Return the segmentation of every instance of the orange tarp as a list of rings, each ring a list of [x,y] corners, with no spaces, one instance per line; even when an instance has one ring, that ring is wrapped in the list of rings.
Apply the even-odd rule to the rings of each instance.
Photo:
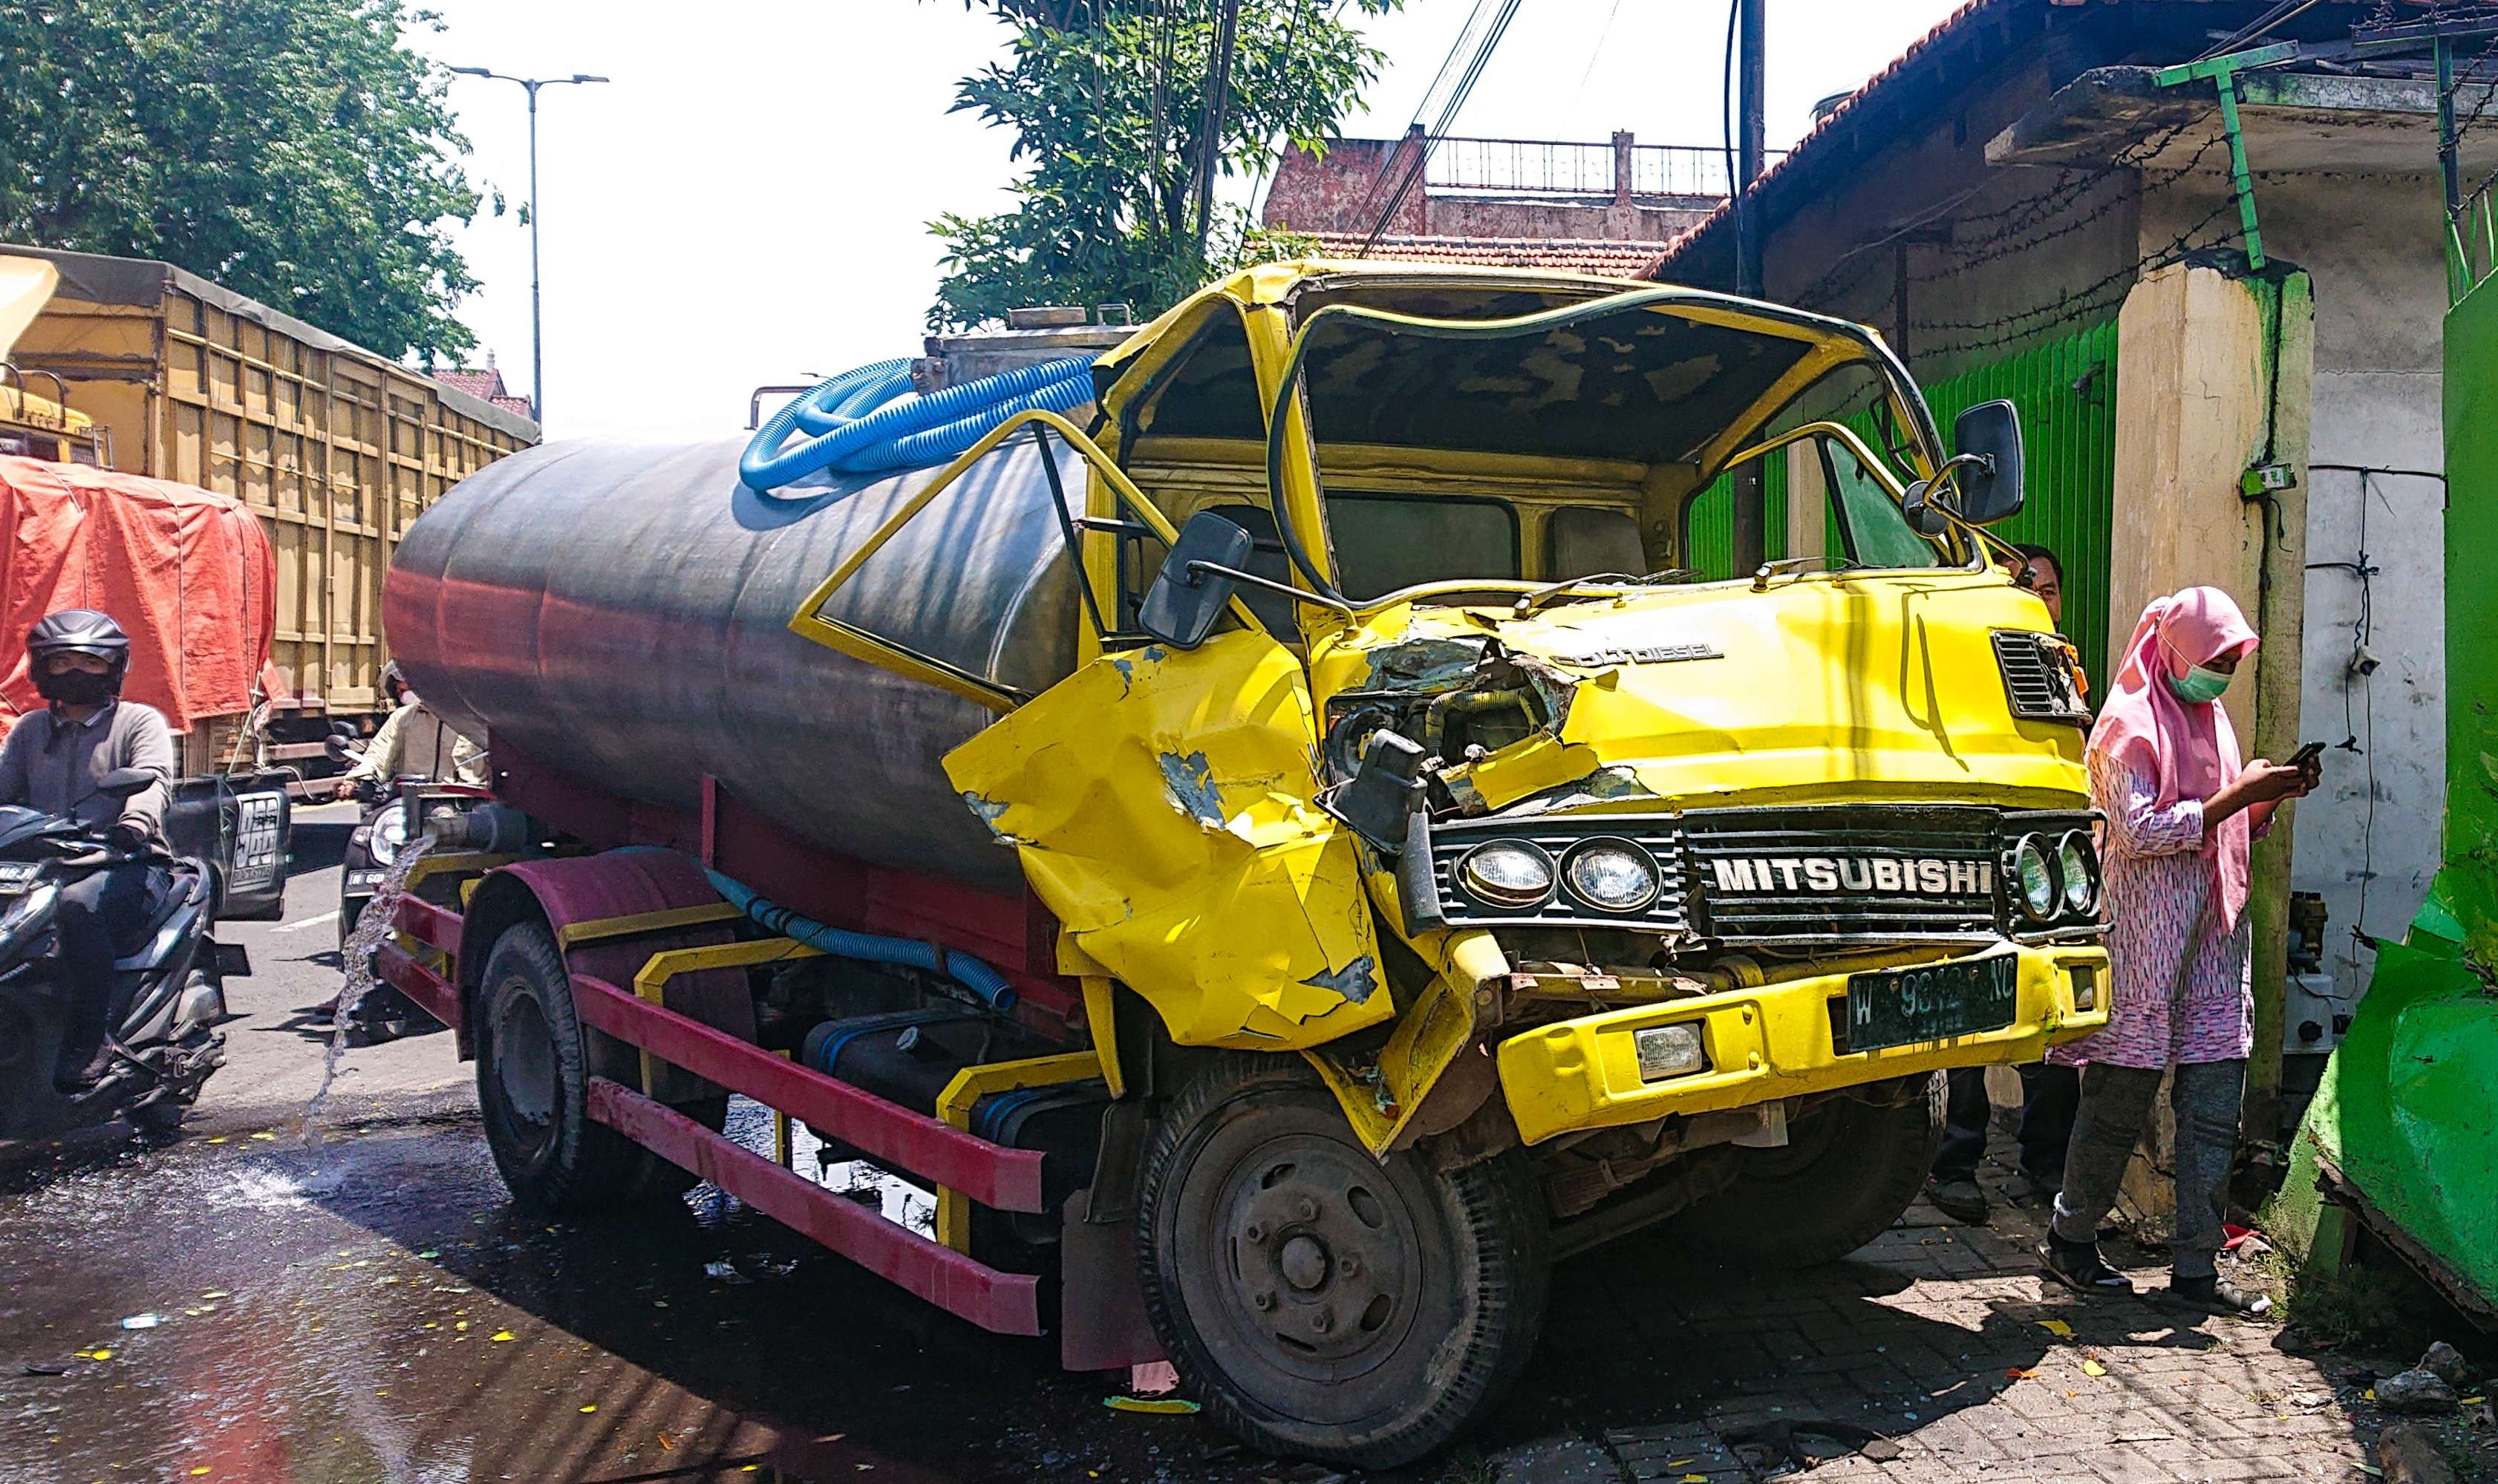
[[[111,614],[131,635],[134,652],[122,694],[159,708],[178,733],[200,718],[249,710],[254,681],[270,657],[274,637],[274,555],[262,523],[236,498],[193,487],[84,466],[0,456],[0,733],[19,714],[44,706],[28,676],[24,642],[28,629],[47,614],[68,608],[92,608]]]

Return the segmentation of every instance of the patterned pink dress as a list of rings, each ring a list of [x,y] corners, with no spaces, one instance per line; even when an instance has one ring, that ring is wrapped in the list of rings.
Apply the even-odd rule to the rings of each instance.
[[[2191,798],[2157,807],[2158,780],[2101,752],[2090,754],[2093,802],[2105,817],[2100,844],[2113,980],[2109,1026],[2083,1040],[2051,1050],[2047,1060],[2065,1065],[2098,1061],[2141,1069],[2246,1058],[2252,1050],[2251,917],[2242,911],[2234,931],[2223,936],[2214,899],[2219,874],[2205,834],[2202,802]],[[2258,839],[2269,831],[2269,815],[2252,832]]]

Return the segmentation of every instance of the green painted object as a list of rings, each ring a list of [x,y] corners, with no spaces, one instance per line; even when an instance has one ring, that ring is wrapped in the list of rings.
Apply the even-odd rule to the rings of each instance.
[[[2359,1198],[2363,1218],[2485,1324],[2498,1325],[2498,586],[2486,580],[2490,553],[2498,551],[2498,288],[2483,282],[2452,304],[2446,325],[2448,771],[2444,866],[2402,943],[2380,942],[2373,979],[2301,1124],[2291,1183],[2275,1208],[2294,1230],[2321,1163]]]
[[[2302,1124],[2302,1154],[2322,1155],[2365,1201],[2372,1219],[2391,1225],[2453,1298],[2485,1318],[2498,1317],[2498,997],[2464,962],[2405,943],[2383,943],[2372,983]]]

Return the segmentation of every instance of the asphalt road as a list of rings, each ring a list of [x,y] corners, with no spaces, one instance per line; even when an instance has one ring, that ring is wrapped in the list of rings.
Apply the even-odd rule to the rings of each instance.
[[[928,1480],[1260,1478],[1221,1437],[1190,1417],[1135,1417],[1104,1409],[1109,1379],[1062,1373],[1045,1345],[985,1338],[706,1188],[673,1211],[549,1225],[514,1212],[483,1143],[470,1075],[443,1030],[346,1052],[317,1125],[305,1125],[332,1041],[322,1006],[338,989],[337,861],[356,810],[335,805],[299,813],[285,918],[219,928],[249,950],[255,974],[229,982],[228,1058],[176,1140],[147,1149],[120,1129],[0,1156],[0,1479],[15,1484],[148,1479],[344,1484],[377,1481]],[[768,1119],[741,1103],[731,1128],[768,1149]]]

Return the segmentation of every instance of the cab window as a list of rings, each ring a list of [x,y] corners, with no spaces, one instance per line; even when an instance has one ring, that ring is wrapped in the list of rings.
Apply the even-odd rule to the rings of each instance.
[[[1330,491],[1327,498],[1329,532],[1338,570],[1338,584],[1352,602],[1366,602],[1420,584],[1463,579],[1516,581],[1521,574],[1518,521],[1515,512],[1497,500],[1441,496],[1411,496]]]

